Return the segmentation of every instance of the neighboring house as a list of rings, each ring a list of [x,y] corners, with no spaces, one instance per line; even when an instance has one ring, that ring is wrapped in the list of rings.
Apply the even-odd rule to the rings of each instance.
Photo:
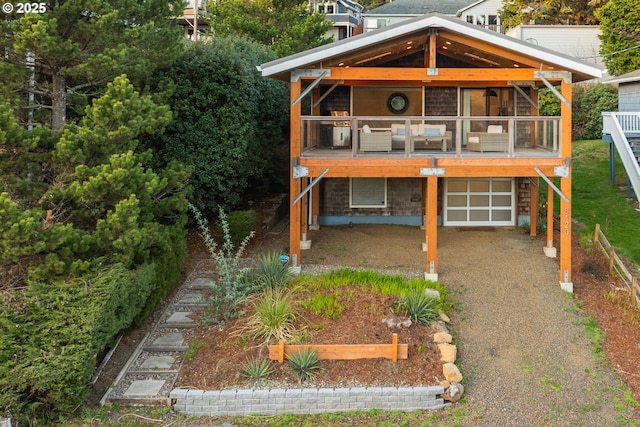
[[[206,6],[207,0],[187,0],[187,5],[182,16],[179,19],[179,23],[183,28],[183,38],[194,41],[201,40],[204,35],[200,34],[209,28],[209,24],[203,19],[203,14],[206,14]]]
[[[352,36],[362,32],[362,16],[363,6],[351,0],[309,0],[309,9],[315,12],[326,14],[327,20],[333,21],[333,28],[325,35],[333,36],[334,40],[341,40]]]
[[[404,20],[431,13],[439,13],[450,16],[459,16],[463,12],[462,19],[466,22],[470,22],[476,24],[483,22],[495,22],[497,19],[497,13],[501,6],[501,0],[482,0],[478,1],[466,0],[396,0],[371,10],[364,14],[364,24],[365,32],[373,31],[388,26],[393,25]],[[485,1],[487,6],[482,5]],[[491,26],[486,25],[488,29]]]
[[[602,65],[603,63],[600,51],[601,42],[599,37],[601,32],[599,26],[595,25],[520,25],[507,31],[506,35],[540,46],[557,51],[564,54],[572,56],[576,58]]]
[[[571,104],[572,83],[601,77],[600,67],[440,14],[428,14],[373,32],[340,41],[260,65],[263,76],[290,82],[290,148],[291,160],[290,259],[293,267],[299,268],[303,260],[301,249],[309,247],[308,231],[335,224],[390,223],[425,227],[425,278],[437,280],[440,261],[438,257],[438,226],[453,227],[538,225],[538,178],[549,180],[548,215],[554,214],[554,188],[560,195],[560,280],[562,288],[571,291]],[[539,116],[537,109],[538,89],[548,86],[563,100],[560,117]],[[545,253],[555,256],[553,227],[548,226]],[[553,185],[552,179],[559,178],[559,188]]]
[[[615,184],[614,167],[614,148],[615,148],[624,167],[640,208],[640,69],[603,82],[618,86],[618,112],[603,112],[603,140],[610,143],[610,154],[611,184]]]
[[[456,16],[462,20],[469,23],[481,26],[488,29],[502,33],[504,33],[505,28],[501,24],[499,13],[500,9],[502,9],[502,0],[479,0],[457,11]]]

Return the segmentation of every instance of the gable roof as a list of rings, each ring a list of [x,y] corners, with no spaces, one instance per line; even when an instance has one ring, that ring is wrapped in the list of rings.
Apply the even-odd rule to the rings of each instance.
[[[635,71],[618,76],[604,82],[604,83],[619,84],[640,82],[640,69]]]
[[[444,14],[455,15],[457,11],[473,2],[469,0],[396,0],[368,11],[365,15],[409,15],[413,16],[426,14],[435,12]]]
[[[263,64],[259,68],[263,76],[289,81],[289,72],[298,69],[346,66],[382,66],[389,58],[405,56],[425,49],[430,29],[437,30],[439,39],[438,54],[448,56],[465,63],[467,67],[486,68],[511,68],[515,67],[532,68],[546,67],[573,72],[573,82],[602,77],[602,68],[595,64],[584,61],[510,37],[438,13],[433,13],[406,20],[381,29],[338,41],[273,61]],[[448,46],[442,46],[443,40]]]

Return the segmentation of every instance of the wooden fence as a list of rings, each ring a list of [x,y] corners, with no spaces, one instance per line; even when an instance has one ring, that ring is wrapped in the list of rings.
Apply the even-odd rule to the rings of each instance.
[[[632,275],[617,254],[601,230],[599,224],[596,224],[593,242],[594,247],[605,255],[608,260],[609,273],[617,276],[625,283],[632,296],[632,300],[637,307],[640,307],[639,290],[638,282],[637,278]]]
[[[384,358],[389,359],[396,363],[398,359],[408,359],[408,344],[398,344],[398,338],[397,334],[393,334],[391,344],[354,344],[332,345],[285,345],[282,340],[276,345],[269,345],[269,358],[283,363],[285,357],[304,349],[314,349],[319,360],[347,360],[377,358]]]

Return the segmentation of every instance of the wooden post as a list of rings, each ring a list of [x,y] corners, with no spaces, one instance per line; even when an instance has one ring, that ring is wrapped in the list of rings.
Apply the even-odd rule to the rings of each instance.
[[[637,291],[638,285],[636,277],[632,277],[631,284],[632,291],[632,295],[633,303],[635,307],[639,307],[639,304],[637,298]]]
[[[279,340],[278,347],[278,359],[277,359],[279,363],[283,363],[284,361],[284,342],[283,340]]]
[[[561,287],[566,291],[573,293],[571,256],[572,256],[572,209],[571,205],[572,191],[572,166],[569,162],[568,167],[568,176],[560,179],[560,189],[569,201],[568,202],[563,198],[560,199],[560,279]],[[562,158],[571,159],[572,153],[572,148],[571,107],[561,102],[562,132],[562,143],[561,152]],[[571,81],[563,79],[561,85],[561,92],[570,104],[572,100],[572,86]]]
[[[300,266],[300,250],[301,226],[300,222],[301,214],[301,203],[293,204],[294,199],[301,193],[301,186],[300,179],[293,176],[294,159],[301,157],[301,141],[300,130],[301,102],[290,106],[291,113],[290,116],[290,180],[290,234],[289,238],[290,242],[290,259],[292,268]],[[291,81],[290,90],[290,96],[291,104],[301,94],[301,80]]]
[[[594,248],[596,248],[599,241],[600,229],[600,225],[598,224],[596,224],[594,233],[593,244]]]
[[[547,204],[547,247],[552,249],[553,245],[553,232],[554,210],[554,191],[552,187],[548,185]]]
[[[394,363],[396,363],[398,359],[398,337],[397,333],[394,333],[392,337],[392,356],[391,358]]]
[[[612,274],[613,272],[614,261],[616,254],[615,256],[615,251],[613,247],[611,246],[609,249],[609,255],[608,253],[609,259],[609,273]]]
[[[537,236],[537,231],[539,214],[539,178],[534,178],[538,185],[534,185],[530,183],[530,236]]]
[[[427,248],[425,277],[429,280],[437,281],[437,206],[438,176],[427,176],[427,189],[426,217],[427,219],[426,224]]]

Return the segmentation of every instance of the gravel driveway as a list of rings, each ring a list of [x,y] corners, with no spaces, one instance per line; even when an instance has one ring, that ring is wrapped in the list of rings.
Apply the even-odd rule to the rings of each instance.
[[[452,315],[452,330],[459,352],[459,365],[464,376],[467,415],[461,424],[471,426],[605,426],[626,425],[624,409],[616,409],[624,400],[624,389],[620,380],[604,362],[596,359],[584,327],[585,317],[577,308],[571,296],[560,289],[557,261],[546,257],[541,250],[545,240],[532,238],[520,230],[494,229],[466,231],[453,228],[440,228],[438,237],[439,257],[439,280],[449,288],[460,305]],[[319,231],[311,232],[312,248],[302,254],[303,264],[335,264],[354,267],[416,272],[419,276],[424,270],[424,255],[420,246],[425,233],[414,227],[357,225],[352,227],[324,227]]]

